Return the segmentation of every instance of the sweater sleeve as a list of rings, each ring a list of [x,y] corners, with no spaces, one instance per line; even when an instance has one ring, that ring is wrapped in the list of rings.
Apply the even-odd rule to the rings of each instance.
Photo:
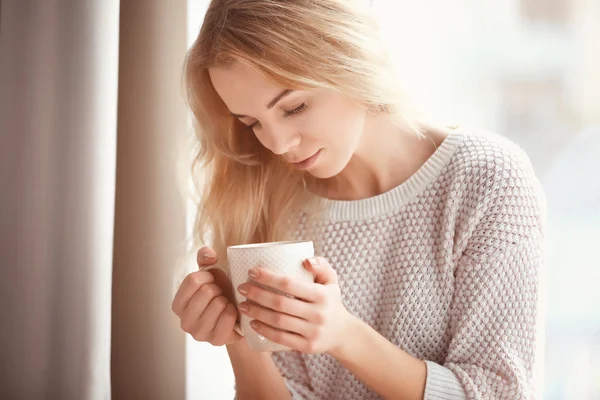
[[[273,361],[279,369],[294,400],[310,400],[316,398],[312,390],[310,379],[304,360],[300,352],[294,351],[284,351],[282,352],[277,352],[272,354]]]
[[[532,397],[532,384],[535,359],[538,291],[538,269],[541,263],[542,253],[539,245],[540,239],[533,236],[482,263],[464,256],[458,269],[455,299],[451,314],[452,340],[443,366],[427,360],[426,400],[457,399],[528,399]]]
[[[451,340],[443,365],[428,361],[425,400],[458,399],[531,399],[534,394],[534,373],[538,336],[540,274],[544,261],[544,201],[542,193],[528,163],[510,161],[507,174],[494,174],[484,191],[485,195],[469,218],[476,226],[469,236],[468,241],[455,264],[454,277],[454,295],[450,311],[450,324]]]
[[[312,400],[316,398],[311,388],[310,380],[304,360],[299,352],[289,350],[291,351],[283,351],[272,353],[272,359],[279,370],[284,380],[293,400]],[[233,400],[237,400],[237,395],[235,395]]]

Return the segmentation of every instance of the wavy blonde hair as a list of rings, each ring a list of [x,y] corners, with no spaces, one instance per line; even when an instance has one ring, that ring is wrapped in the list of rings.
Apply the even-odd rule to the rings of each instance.
[[[389,114],[406,118],[401,112],[401,98],[393,79],[394,74],[387,54],[380,39],[377,25],[365,8],[350,0],[212,0],[208,8],[201,29],[185,60],[184,81],[189,106],[192,112],[198,147],[193,160],[192,173],[200,198],[194,228],[194,243],[204,243],[208,234],[217,253],[222,255],[227,246],[244,243],[283,240],[289,232],[294,217],[316,199],[322,183],[308,175],[295,170],[263,146],[254,135],[243,134],[244,124],[233,117],[214,89],[209,74],[209,68],[241,63],[282,87],[292,89],[325,88],[342,93],[365,107],[368,112]]]

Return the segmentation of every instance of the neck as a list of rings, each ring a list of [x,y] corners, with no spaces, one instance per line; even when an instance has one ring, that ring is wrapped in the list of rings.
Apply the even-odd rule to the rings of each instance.
[[[348,164],[342,172],[328,182],[328,198],[336,200],[357,200],[372,197],[388,191],[403,183],[421,167],[448,135],[448,131],[443,128],[438,128],[422,123],[417,124],[417,129],[401,123],[388,116],[368,116],[362,138],[356,151]]]

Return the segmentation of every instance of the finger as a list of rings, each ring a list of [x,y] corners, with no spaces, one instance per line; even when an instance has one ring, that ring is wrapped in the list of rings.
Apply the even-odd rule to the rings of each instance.
[[[229,303],[226,308],[220,316],[214,329],[213,335],[213,339],[211,343],[216,346],[220,346],[233,340],[241,336],[233,330],[235,324],[237,320],[237,311],[235,306],[231,303]]]
[[[214,282],[213,275],[205,271],[196,271],[187,275],[181,284],[172,302],[172,309],[175,314],[179,316],[186,308],[190,300],[199,288],[205,284]]]
[[[308,320],[314,313],[312,304],[299,299],[295,299],[263,288],[251,283],[245,283],[238,287],[239,292],[248,299],[266,308]]]
[[[234,302],[233,289],[232,285],[226,273],[222,270],[218,268],[214,268],[207,272],[211,273],[214,279],[214,283],[220,286],[224,291],[224,292],[231,302]]]
[[[211,337],[221,315],[230,303],[225,296],[217,296],[211,300],[198,322],[197,328],[195,332],[198,337],[203,338]]]
[[[217,255],[215,251],[209,247],[205,246],[198,250],[197,255],[197,263],[200,268],[213,265],[217,262]]]
[[[327,260],[321,257],[316,257],[305,260],[304,267],[315,276],[315,282],[323,285],[330,284],[338,284],[338,279],[337,274],[331,266]]]
[[[320,290],[319,286],[312,283],[303,282],[288,276],[281,275],[269,270],[262,268],[252,268],[249,272],[253,281],[263,285],[280,291],[286,294],[311,302],[316,302],[321,296]]]
[[[203,314],[211,301],[222,294],[221,288],[215,284],[211,283],[203,286],[201,290],[198,290],[190,300],[186,308],[182,314],[182,319],[189,321],[197,321]]]
[[[284,346],[303,352],[310,352],[309,343],[304,337],[298,334],[284,331],[273,327],[259,321],[253,320],[250,324],[253,330],[267,339]]]
[[[292,332],[305,336],[309,336],[312,330],[312,326],[308,321],[285,313],[277,312],[259,305],[248,302],[242,302],[239,306],[240,311],[251,318],[267,324],[275,328]]]

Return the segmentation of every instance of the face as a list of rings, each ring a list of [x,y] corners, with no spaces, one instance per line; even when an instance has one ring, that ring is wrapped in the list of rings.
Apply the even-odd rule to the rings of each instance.
[[[316,89],[292,91],[268,81],[246,67],[235,63],[232,67],[214,68],[209,71],[213,86],[232,114],[248,127],[247,134],[255,134],[262,145],[299,169],[305,170],[317,178],[326,179],[339,174],[346,166],[355,152],[363,132],[366,115],[366,111],[357,104],[339,93],[326,89]]]

